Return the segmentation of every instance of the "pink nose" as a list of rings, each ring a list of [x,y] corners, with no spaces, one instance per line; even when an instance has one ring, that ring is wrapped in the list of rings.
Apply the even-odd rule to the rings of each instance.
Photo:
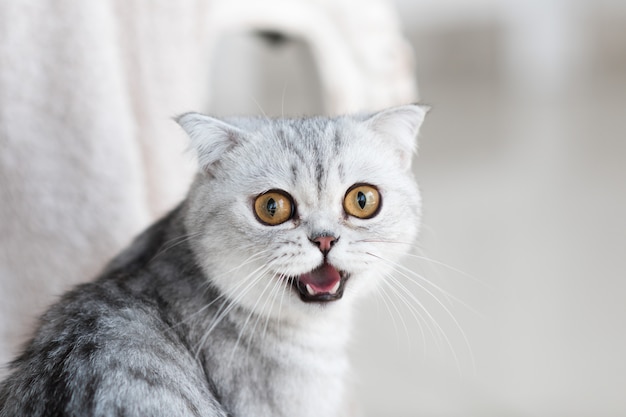
[[[337,239],[333,236],[321,236],[314,239],[313,240],[318,246],[322,252],[327,253],[331,248],[333,246]]]

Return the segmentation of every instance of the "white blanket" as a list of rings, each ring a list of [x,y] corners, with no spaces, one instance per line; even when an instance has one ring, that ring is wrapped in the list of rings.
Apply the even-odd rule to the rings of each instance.
[[[201,67],[196,56],[199,34],[194,32],[199,22],[192,3],[163,1],[146,3],[131,1],[16,1],[0,1],[0,363],[4,364],[16,351],[17,345],[29,335],[35,319],[51,301],[72,285],[92,278],[109,258],[152,219],[165,211],[182,198],[191,176],[192,158],[184,152],[187,140],[170,117],[199,106],[201,95],[192,81]],[[141,7],[150,9],[148,13],[141,13]]]
[[[330,113],[373,109],[415,100],[412,59],[387,0],[371,0],[369,9],[352,0],[336,1],[301,0],[227,1],[113,0],[85,1],[67,0],[8,0],[0,2],[0,366],[11,358],[31,332],[36,319],[49,304],[72,285],[93,278],[106,261],[146,225],[182,199],[193,172],[193,158],[184,152],[188,142],[171,118],[187,110],[202,110],[209,94],[209,66],[212,48],[219,36],[230,30],[274,29],[299,36],[311,45],[322,81],[326,108]]]

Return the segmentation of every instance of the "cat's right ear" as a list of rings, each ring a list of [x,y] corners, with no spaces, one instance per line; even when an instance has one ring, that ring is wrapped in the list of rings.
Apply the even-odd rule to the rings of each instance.
[[[238,143],[245,134],[242,130],[233,125],[219,119],[190,111],[174,119],[183,128],[189,137],[191,142],[191,146],[196,152],[201,169],[206,172],[210,172],[213,164],[221,158],[223,154]]]
[[[392,107],[374,114],[366,120],[368,127],[385,139],[389,145],[395,147],[398,154],[400,164],[405,169],[409,169],[411,164],[411,159],[417,148],[417,135],[426,115],[430,110],[430,106],[418,104],[412,104],[400,106]]]

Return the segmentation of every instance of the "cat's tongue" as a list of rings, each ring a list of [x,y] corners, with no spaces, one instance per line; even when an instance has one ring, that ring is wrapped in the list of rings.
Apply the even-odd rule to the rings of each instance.
[[[322,266],[308,273],[303,274],[299,278],[299,285],[301,289],[306,290],[309,295],[314,296],[320,294],[326,294],[333,295],[337,293],[341,283],[341,275],[333,266],[325,262]]]

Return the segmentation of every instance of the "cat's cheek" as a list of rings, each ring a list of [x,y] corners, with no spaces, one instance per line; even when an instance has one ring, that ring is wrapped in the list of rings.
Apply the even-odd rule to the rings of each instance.
[[[350,279],[346,284],[344,295],[344,298],[349,299],[354,299],[354,300],[366,297],[376,292],[378,287],[382,284],[380,275],[376,273],[375,269],[370,271],[364,272],[352,275]]]

